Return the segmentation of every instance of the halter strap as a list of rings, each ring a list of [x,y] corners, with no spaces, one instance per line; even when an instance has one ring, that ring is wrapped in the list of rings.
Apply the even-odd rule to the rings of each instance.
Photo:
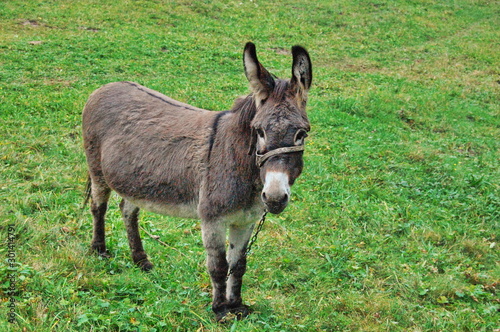
[[[270,158],[277,155],[281,154],[297,152],[304,151],[304,145],[300,145],[298,146],[284,147],[275,149],[268,152],[262,155],[258,153],[256,153],[256,163],[259,168]]]

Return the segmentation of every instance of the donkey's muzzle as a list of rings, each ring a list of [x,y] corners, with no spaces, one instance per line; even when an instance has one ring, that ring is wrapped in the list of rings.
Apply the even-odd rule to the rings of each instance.
[[[263,203],[265,204],[268,211],[274,214],[279,214],[285,209],[288,204],[290,195],[289,177],[286,173],[269,171],[266,174],[264,186],[261,196]]]
[[[288,204],[289,199],[289,195],[287,193],[283,193],[283,194],[278,196],[274,196],[271,198],[267,197],[269,196],[264,192],[262,194],[262,200],[266,206],[267,209],[270,213],[277,214],[281,213],[286,207]]]

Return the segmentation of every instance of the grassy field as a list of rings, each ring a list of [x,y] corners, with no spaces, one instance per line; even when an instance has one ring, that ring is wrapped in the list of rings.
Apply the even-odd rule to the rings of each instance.
[[[476,0],[276,1],[245,0],[231,1],[76,0],[72,1],[9,0],[0,2],[0,255],[0,331],[499,331],[500,137],[500,2]],[[132,265],[124,227],[117,207],[118,198],[113,196],[107,224],[108,244],[113,257],[105,261],[90,253],[91,219],[88,207],[81,211],[87,170],[81,140],[81,110],[90,93],[108,81],[133,80],[182,101],[213,110],[229,110],[235,98],[248,92],[240,55],[247,40],[256,43],[260,61],[278,77],[290,77],[292,44],[301,44],[310,51],[315,75],[308,106],[312,129],[306,148],[304,173],[292,189],[294,199],[282,215],[270,217],[253,249],[244,283],[244,301],[255,310],[246,320],[222,325],[215,323],[210,308],[210,289],[198,221],[164,217],[144,212],[141,224],[144,230],[162,239],[166,247],[143,232],[144,244],[156,268],[150,273],[143,273]],[[15,323],[8,323],[11,288],[13,292]]]

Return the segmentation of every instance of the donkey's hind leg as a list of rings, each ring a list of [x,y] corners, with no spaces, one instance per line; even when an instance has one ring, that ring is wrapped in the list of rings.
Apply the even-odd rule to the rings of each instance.
[[[120,204],[120,207],[125,225],[126,227],[129,244],[131,250],[133,261],[144,271],[148,271],[152,269],[153,265],[148,259],[143,247],[139,232],[138,225],[139,208],[131,203],[127,200],[123,199]]]
[[[91,210],[93,217],[93,238],[91,244],[92,249],[96,251],[100,256],[109,257],[106,249],[105,238],[105,216],[107,209],[107,205],[111,190],[107,185],[103,184],[93,178],[91,181]]]

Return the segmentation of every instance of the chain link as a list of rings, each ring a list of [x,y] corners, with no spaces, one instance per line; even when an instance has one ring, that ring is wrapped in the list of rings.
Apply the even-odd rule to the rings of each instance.
[[[251,253],[251,249],[253,245],[256,241],[259,233],[262,229],[268,212],[269,211],[265,210],[258,224],[256,229],[247,246],[247,248],[244,254],[243,254],[245,258]],[[233,269],[228,270],[226,281],[233,272]]]
[[[269,211],[265,210],[257,226],[256,230],[251,239],[247,247],[246,251],[244,255],[246,257],[250,254],[252,246],[256,241],[259,233],[262,229],[265,221],[266,216],[268,212]]]

